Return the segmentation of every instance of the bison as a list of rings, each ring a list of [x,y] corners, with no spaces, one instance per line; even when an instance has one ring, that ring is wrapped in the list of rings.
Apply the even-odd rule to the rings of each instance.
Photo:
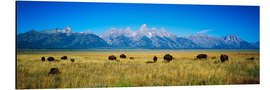
[[[249,57],[251,58],[247,58],[246,60],[255,60],[255,58],[253,57]]]
[[[110,60],[116,60],[117,58],[113,55],[112,55],[107,58]]]
[[[197,59],[207,59],[207,55],[205,54],[199,54],[198,56],[197,54]]]
[[[53,61],[56,60],[52,57],[48,57],[47,60],[49,61]]]
[[[60,74],[60,72],[58,68],[51,68],[49,73],[48,74],[48,75],[55,74]]]
[[[168,62],[172,61],[173,60],[173,56],[169,54],[167,54],[164,56],[164,60]]]
[[[130,57],[131,60],[135,59],[133,58],[135,57]]]
[[[125,54],[121,54],[120,57],[121,58],[126,58],[126,55]]]
[[[61,58],[62,60],[66,60],[67,58],[67,56],[62,56]]]
[[[40,60],[45,61],[46,60],[44,56],[40,58],[42,59]]]
[[[158,59],[155,55],[153,58],[154,63],[155,62],[157,62],[157,58]]]
[[[70,62],[75,62],[75,59],[73,58],[69,59],[72,61]]]
[[[228,55],[221,55],[220,58],[221,62],[223,62],[228,61],[229,57],[228,59]]]

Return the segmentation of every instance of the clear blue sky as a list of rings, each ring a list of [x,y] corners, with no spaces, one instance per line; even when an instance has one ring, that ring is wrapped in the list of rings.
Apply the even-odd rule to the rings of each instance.
[[[243,39],[252,42],[259,41],[259,6],[239,6],[195,5],[187,5],[165,4],[143,4],[99,3],[75,2],[49,2],[17,1],[17,33],[21,33],[26,32],[33,29],[37,31],[50,29],[57,28],[63,28],[69,26],[76,32],[85,31],[89,29],[93,32],[97,34],[102,33],[112,27],[121,28],[125,28],[128,26],[130,26],[132,30],[137,30],[143,24],[147,24],[148,28],[154,27],[159,28],[163,27],[169,32],[171,32],[180,36],[194,34],[201,31],[207,34],[215,36],[224,36],[227,34],[235,34],[239,36]]]

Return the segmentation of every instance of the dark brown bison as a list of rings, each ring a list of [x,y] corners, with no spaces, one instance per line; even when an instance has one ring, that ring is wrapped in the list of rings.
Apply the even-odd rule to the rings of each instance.
[[[196,59],[207,59],[207,55],[205,54],[201,54],[197,55]]]
[[[228,55],[221,55],[220,58],[221,62],[223,62],[228,61],[229,57],[228,59]]]
[[[43,56],[42,58],[41,56],[41,60],[44,61],[47,59]]]
[[[158,58],[155,56],[153,57],[153,61],[149,61],[145,62],[146,64],[155,63],[156,63]],[[164,58],[164,60],[165,60],[165,59]]]
[[[58,68],[51,68],[49,73],[48,74],[48,75],[55,74],[60,74],[61,73]]]
[[[173,56],[169,54],[167,54],[164,56],[164,60],[168,62],[172,61],[173,60]]]
[[[251,58],[247,58],[246,60],[255,60],[255,58],[253,57],[249,57]]]
[[[53,61],[56,60],[52,57],[48,57],[47,60],[49,61]]]
[[[131,60],[135,59],[133,58],[135,57],[130,57]]]
[[[152,61],[146,61],[148,62],[144,62],[147,64],[156,63]]]
[[[72,61],[70,62],[75,62],[75,59],[73,58],[69,59]]]
[[[112,55],[107,58],[110,60],[116,60],[117,58],[113,55]]]
[[[126,55],[125,54],[121,54],[120,57],[121,58],[126,58]]]
[[[158,59],[155,55],[153,58],[154,63],[155,61],[156,63]]]
[[[67,60],[67,56],[62,56],[61,59],[63,60]]]

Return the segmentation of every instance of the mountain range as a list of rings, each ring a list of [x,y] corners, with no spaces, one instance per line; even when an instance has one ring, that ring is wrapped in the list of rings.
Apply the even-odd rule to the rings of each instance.
[[[248,42],[244,40],[233,34],[229,34],[225,36],[210,36],[202,33],[185,36],[178,36],[166,31],[164,27],[159,29],[155,28],[148,28],[144,23],[138,30],[134,31],[129,27],[123,29],[111,28],[103,33],[98,35],[93,33],[89,30],[85,32],[73,32],[69,26],[63,29],[55,28],[57,29],[39,31],[41,32],[33,30],[23,33],[17,35],[17,48],[22,49],[78,49],[101,48],[131,48],[154,49],[259,49],[259,42]]]

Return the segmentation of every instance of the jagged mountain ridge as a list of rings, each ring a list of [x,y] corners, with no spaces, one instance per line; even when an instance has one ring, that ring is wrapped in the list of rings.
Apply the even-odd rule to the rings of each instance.
[[[17,48],[28,49],[83,49],[92,48],[107,47],[108,45],[105,41],[98,36],[94,34],[88,32],[73,32],[71,28],[67,27],[65,29],[61,30],[60,29],[46,30],[39,32],[32,30],[28,32],[20,34],[17,37]]]
[[[165,28],[158,29],[154,28],[147,28],[146,24],[143,24],[138,31],[134,31],[129,27],[123,30],[122,29],[112,28],[101,34],[97,35],[93,33],[89,30],[85,32],[73,32],[71,28],[67,27],[63,29],[58,29],[58,28],[50,30],[45,30],[38,32],[33,30],[28,32],[17,35],[17,48],[26,48],[30,49],[39,48],[65,48],[76,49],[99,48],[134,48],[157,49],[258,49],[259,47],[258,43],[250,43],[241,39],[236,35],[230,34],[223,37],[214,36],[210,36],[205,34],[197,34],[186,36],[180,37],[171,33],[166,31]]]
[[[163,28],[162,28],[159,30],[155,28],[152,28],[150,29],[146,27],[146,24],[143,24],[138,31],[132,31],[129,26],[124,30],[120,29],[112,28],[105,32],[99,35],[102,38],[110,45],[113,47],[118,48],[122,47],[135,48],[158,48],[163,49],[183,48],[196,48],[198,47],[196,44],[189,40],[181,37],[179,37],[169,32],[168,32]]]
[[[212,36],[211,36],[204,34],[198,34],[194,35],[184,36],[184,38],[186,38],[190,40],[191,40],[198,45],[200,45],[201,48],[207,48],[212,49],[210,48],[219,49],[253,49],[260,48],[255,46],[254,46],[249,43],[248,42],[243,40],[236,35],[232,34],[229,34],[224,37]]]

